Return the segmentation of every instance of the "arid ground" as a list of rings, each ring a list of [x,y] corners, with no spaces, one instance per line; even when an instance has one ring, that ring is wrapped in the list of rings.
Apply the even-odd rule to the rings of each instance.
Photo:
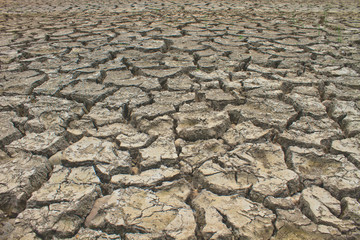
[[[113,239],[136,240],[159,239],[207,239],[281,240],[360,239],[360,1],[282,1],[278,0],[240,1],[138,1],[0,0],[0,239]]]

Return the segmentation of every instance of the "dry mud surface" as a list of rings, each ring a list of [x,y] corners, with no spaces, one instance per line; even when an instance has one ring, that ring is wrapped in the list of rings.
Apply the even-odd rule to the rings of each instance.
[[[0,239],[255,239],[360,239],[360,1],[252,1],[69,1],[0,1]]]

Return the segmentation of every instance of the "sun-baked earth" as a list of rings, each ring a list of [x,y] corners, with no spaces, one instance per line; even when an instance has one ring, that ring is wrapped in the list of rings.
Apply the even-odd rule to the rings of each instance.
[[[0,239],[115,239],[134,240],[157,239],[242,239],[251,240],[360,239],[360,1],[166,1],[97,1],[1,0],[0,8]]]

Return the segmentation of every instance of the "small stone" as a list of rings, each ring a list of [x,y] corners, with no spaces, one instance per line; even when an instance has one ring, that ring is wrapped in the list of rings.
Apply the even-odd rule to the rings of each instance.
[[[49,160],[49,161],[52,166],[59,165],[61,164],[62,158],[62,153],[63,155],[62,151],[60,151],[50,157]]]

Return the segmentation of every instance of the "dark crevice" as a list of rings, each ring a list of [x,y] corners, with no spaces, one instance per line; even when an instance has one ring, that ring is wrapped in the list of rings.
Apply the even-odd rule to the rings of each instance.
[[[288,169],[293,170],[294,170],[294,166],[291,165],[290,161],[288,161],[288,158],[290,158],[289,153],[286,151],[288,151],[288,147],[280,144],[282,150],[284,155],[284,161],[287,166]]]
[[[247,58],[240,61],[238,67],[237,65],[234,69],[234,72],[245,71],[247,71],[247,69],[250,64],[252,58],[251,56]]]
[[[289,119],[288,120],[285,128],[288,130],[292,124],[299,120],[303,115],[302,110],[299,110],[296,115]]]
[[[216,210],[222,218],[222,222],[226,225],[226,227],[232,231],[233,235],[239,237],[239,238],[241,237],[237,236],[236,232],[236,228],[229,220],[227,216],[228,215],[223,214],[219,209],[216,209]]]
[[[197,196],[198,195],[200,190],[198,189],[193,187],[191,190],[191,193],[190,193],[185,201],[185,203],[193,210],[193,214],[196,223],[195,234],[198,240],[205,240],[205,239],[201,232],[204,227],[206,223],[205,218],[205,209],[201,208],[196,208],[193,203],[193,201]]]
[[[130,156],[132,160],[131,165],[131,175],[138,175],[140,174],[142,169],[140,164],[142,160],[142,156],[138,149],[130,149],[129,152]]]
[[[124,118],[124,120],[125,118],[127,122],[130,122],[131,118],[131,110],[129,108],[129,103],[124,103],[122,107],[122,114]]]
[[[164,89],[164,91],[168,90],[167,82],[167,78],[159,78],[158,80],[160,85],[163,91]]]
[[[272,235],[270,236],[275,237],[276,237],[276,236],[278,232],[278,230],[276,226],[276,222],[278,217],[276,211],[274,210],[272,210],[273,214],[277,217],[276,218],[272,220],[273,230]]]

